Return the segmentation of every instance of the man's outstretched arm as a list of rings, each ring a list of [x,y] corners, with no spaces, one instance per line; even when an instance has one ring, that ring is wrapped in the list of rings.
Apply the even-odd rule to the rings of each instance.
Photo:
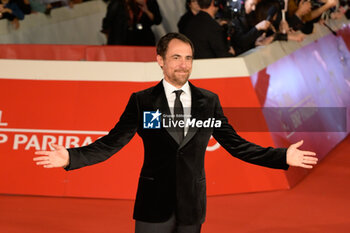
[[[315,152],[305,151],[297,149],[303,144],[303,140],[291,145],[288,149],[282,148],[262,147],[246,140],[240,137],[228,122],[227,118],[224,115],[219,99],[217,99],[216,114],[215,118],[221,120],[222,124],[221,128],[214,129],[213,136],[231,155],[249,163],[272,168],[283,169],[288,169],[289,166],[294,166],[306,168],[312,168],[316,164],[318,160],[315,156]]]
[[[118,122],[115,126],[108,134],[89,145],[81,147],[66,149],[63,146],[53,145],[54,151],[38,151],[34,154],[42,156],[34,158],[38,165],[42,165],[46,168],[63,167],[67,170],[77,169],[86,166],[92,165],[103,161],[107,159],[117,152],[130,141],[137,131],[139,114],[137,105],[136,94],[133,94],[130,99],[125,109]]]

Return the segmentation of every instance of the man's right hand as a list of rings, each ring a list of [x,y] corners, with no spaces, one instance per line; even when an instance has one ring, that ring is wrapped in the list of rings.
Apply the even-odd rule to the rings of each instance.
[[[271,25],[271,23],[269,22],[270,21],[264,20],[260,22],[254,27],[256,27],[258,31],[264,31],[268,29]]]
[[[35,155],[42,155],[33,159],[35,161],[37,165],[41,165],[45,168],[49,168],[66,167],[69,165],[69,154],[68,150],[64,147],[56,144],[51,144],[51,146],[55,149],[52,151],[37,151],[36,150]]]

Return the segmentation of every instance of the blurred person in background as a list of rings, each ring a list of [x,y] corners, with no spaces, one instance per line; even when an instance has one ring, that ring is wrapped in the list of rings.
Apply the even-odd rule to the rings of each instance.
[[[336,20],[341,18],[345,15],[349,20],[349,9],[350,0],[338,0],[338,2],[336,6],[332,8],[331,8],[322,15],[322,19],[325,20],[330,19],[334,19]],[[347,13],[348,15],[346,15]]]
[[[51,9],[51,6],[49,4],[45,4],[43,0],[29,0],[32,10],[32,13],[36,13],[38,12],[45,13],[49,13]]]
[[[19,27],[19,20],[23,20],[24,18],[24,14],[15,1],[11,0],[0,0],[0,19],[7,19],[11,22],[15,29],[18,29]]]
[[[227,39],[227,35],[223,28],[215,19],[215,16],[218,10],[218,6],[214,5],[214,0],[197,0],[198,4],[201,9],[198,14],[192,17],[188,22],[187,26],[183,30],[183,34],[187,36],[192,42],[194,46],[194,59],[212,58],[229,57],[233,57],[235,53],[232,47],[231,48]]]
[[[40,12],[50,16],[51,12],[51,10],[55,8],[58,8],[67,6],[71,8],[76,4],[78,4],[91,0],[29,0],[32,10],[33,14],[34,13]]]
[[[244,0],[243,13],[239,16],[233,20],[233,28],[234,30],[231,36],[231,43],[237,55],[247,51],[255,47],[256,42],[258,38],[262,36],[264,32],[270,28],[271,22],[265,19],[257,23],[256,22],[256,17],[255,13],[256,5],[258,4],[258,0]]]
[[[57,8],[64,7],[69,6],[67,7],[73,8],[74,2],[70,0],[42,0],[45,5],[46,5],[47,9],[46,14],[50,15],[51,10]]]
[[[155,46],[155,37],[151,28],[152,25],[158,25],[161,23],[162,19],[158,4],[156,0],[111,0],[108,6],[106,15],[103,20],[101,32],[105,34],[107,38],[107,45],[130,45],[151,46]]]
[[[15,2],[24,14],[27,15],[31,14],[32,12],[31,6],[29,0],[10,0],[14,2]]]
[[[350,0],[345,0],[341,1],[341,5],[340,3],[342,9],[340,10],[343,11],[347,19],[350,19]]]
[[[293,0],[289,0],[288,3],[287,20],[289,24],[290,27],[294,30],[300,30],[304,27],[304,23],[302,20],[303,17],[311,12],[311,2],[306,0],[300,0],[296,6],[297,2]]]
[[[64,7],[69,6],[67,7],[73,8],[74,4],[76,3],[80,3],[83,1],[79,0],[29,0],[29,1],[31,5],[33,13],[34,12],[40,12],[49,15],[51,14],[51,10],[57,8]]]
[[[281,4],[281,1],[277,0],[262,0],[256,7],[256,17],[255,22],[260,22],[266,19],[270,18],[271,25],[262,36],[258,38],[256,42],[256,46],[262,45],[266,45],[276,40],[285,41],[291,40],[299,42],[303,41],[305,37],[305,34],[289,30],[289,26],[287,22],[283,22],[282,9],[284,8],[284,4]],[[272,15],[268,14],[272,12],[276,12]],[[286,23],[286,25],[283,24]]]
[[[181,17],[177,25],[178,27],[179,32],[183,34],[183,31],[185,27],[186,27],[188,23],[191,18],[199,13],[200,9],[199,5],[198,4],[197,0],[186,0],[186,10],[187,10],[185,14],[181,16]]]
[[[338,0],[314,0],[310,1],[302,0],[288,0],[288,9],[287,14],[288,18],[288,22],[294,30],[300,30],[306,34],[311,34],[313,31],[313,24],[319,21],[323,13],[330,9],[334,7],[338,4]]]

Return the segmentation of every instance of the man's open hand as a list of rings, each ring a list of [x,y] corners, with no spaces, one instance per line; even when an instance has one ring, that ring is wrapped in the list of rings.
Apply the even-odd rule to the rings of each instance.
[[[38,165],[43,165],[44,168],[50,168],[65,167],[69,165],[69,154],[66,148],[62,146],[54,144],[50,145],[55,149],[52,151],[36,151],[35,154],[37,155],[41,155],[43,156],[36,157],[32,160],[36,161],[37,166]]]
[[[309,169],[313,168],[313,165],[316,165],[318,160],[315,156],[316,156],[316,153],[308,151],[304,151],[297,149],[303,144],[303,140],[291,145],[288,149],[287,152],[287,164],[291,166],[295,166]]]

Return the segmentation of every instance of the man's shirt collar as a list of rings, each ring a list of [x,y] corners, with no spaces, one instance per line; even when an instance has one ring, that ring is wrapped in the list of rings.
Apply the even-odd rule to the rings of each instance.
[[[175,87],[164,79],[163,80],[163,84],[166,95],[166,96],[170,96],[174,91],[178,90],[182,90],[186,95],[190,95],[191,91],[190,90],[189,82],[187,81],[181,88],[177,88]]]

